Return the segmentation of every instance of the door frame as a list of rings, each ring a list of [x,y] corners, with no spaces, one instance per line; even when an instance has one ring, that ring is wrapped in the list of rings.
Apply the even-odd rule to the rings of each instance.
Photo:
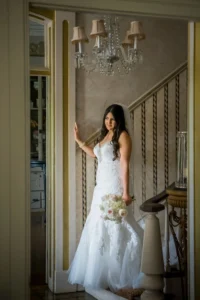
[[[174,5],[173,1],[159,0],[156,5],[153,1],[141,1],[139,2],[130,0],[124,1],[119,0],[103,1],[99,1],[95,3],[91,0],[80,4],[79,0],[51,0],[51,4],[46,4],[46,0],[36,0],[31,1],[32,5],[36,7],[58,9],[56,10],[83,11],[81,12],[88,11],[92,12],[105,10],[111,13],[118,13],[126,15],[138,15],[154,17],[171,18],[189,20],[200,20],[200,13],[196,10],[200,9],[200,3],[191,4],[188,0],[177,1]],[[189,168],[188,172],[189,176],[188,198],[193,200],[193,201],[188,202],[189,214],[189,230],[190,236],[188,248],[190,254],[193,249],[195,244],[194,237],[194,218],[193,220],[194,213],[194,101],[193,80],[194,62],[192,58],[193,54],[192,52],[194,47],[194,22],[188,22],[188,33],[189,37],[188,44],[188,52],[189,50],[188,60],[190,60],[188,72],[189,73],[188,80],[188,122],[189,143],[190,147],[189,156]],[[189,259],[188,273],[192,275],[189,278],[189,292],[192,297],[195,293],[195,279],[193,274],[195,273],[195,259],[192,255]]]

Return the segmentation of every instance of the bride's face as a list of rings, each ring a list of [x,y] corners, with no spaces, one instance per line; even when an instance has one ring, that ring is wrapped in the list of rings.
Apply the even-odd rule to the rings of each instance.
[[[114,130],[114,129],[116,126],[116,122],[112,113],[109,112],[106,116],[105,120],[105,124],[106,128],[110,131],[110,130]]]

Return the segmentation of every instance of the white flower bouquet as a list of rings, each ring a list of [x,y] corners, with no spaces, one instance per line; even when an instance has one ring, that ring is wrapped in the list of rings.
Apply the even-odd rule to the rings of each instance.
[[[115,223],[120,223],[124,217],[125,218],[127,216],[128,212],[126,205],[122,198],[122,196],[111,194],[109,194],[102,197],[102,202],[100,205],[100,209],[102,212],[101,217],[105,220],[109,220],[117,222]]]

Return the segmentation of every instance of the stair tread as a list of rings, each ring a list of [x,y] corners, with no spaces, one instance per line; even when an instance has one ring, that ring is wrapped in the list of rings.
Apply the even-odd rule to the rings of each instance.
[[[138,297],[143,293],[144,289],[138,288],[132,289],[134,288],[130,289],[131,288],[127,289],[121,289],[116,292],[116,295],[123,297],[126,299],[131,300],[135,299],[139,299]]]

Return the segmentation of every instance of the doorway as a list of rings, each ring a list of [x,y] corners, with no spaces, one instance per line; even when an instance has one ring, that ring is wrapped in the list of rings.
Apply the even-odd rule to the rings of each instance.
[[[55,284],[56,288],[59,286],[59,282],[61,282],[60,278],[61,272],[59,269],[61,269],[63,273],[61,274],[64,274],[64,270],[68,269],[67,268],[68,260],[65,265],[65,261],[64,260],[64,265],[62,260],[64,256],[68,258],[68,254],[69,244],[67,244],[67,239],[65,233],[66,231],[67,233],[67,227],[70,222],[68,223],[68,221],[65,214],[65,220],[66,226],[64,226],[65,232],[63,232],[63,234],[64,246],[62,250],[62,245],[60,237],[61,234],[62,236],[63,223],[61,219],[63,214],[63,205],[64,201],[62,201],[62,191],[66,191],[67,189],[68,181],[66,181],[65,190],[60,186],[61,181],[62,183],[62,156],[63,158],[62,147],[57,142],[56,144],[57,149],[60,155],[61,154],[59,157],[60,166],[59,173],[59,179],[61,179],[59,182],[59,197],[61,199],[59,207],[57,205],[56,210],[54,205],[53,212],[54,214],[57,213],[57,217],[56,215],[55,218],[56,228],[61,229],[59,232],[60,233],[56,232],[56,245],[58,242],[59,246],[59,247],[56,248],[54,258],[56,257],[57,261],[56,260],[56,264],[58,267],[54,274],[56,274],[55,277],[54,281],[55,283],[57,279],[57,283]],[[61,87],[59,83],[59,96],[61,97],[55,97],[56,101],[56,106],[57,104],[58,98],[62,99],[62,85]],[[59,128],[59,137],[62,135],[63,126],[62,121]],[[62,115],[63,111],[67,112],[67,108],[71,114],[71,111],[66,105],[66,111],[64,108],[62,112],[62,105],[61,108],[61,114],[58,116],[62,118]],[[62,12],[62,14],[59,10],[59,19],[58,16],[57,14],[57,21],[58,19],[60,20],[60,17],[63,13],[63,19],[65,20],[66,19],[64,15],[66,13]],[[67,194],[65,200],[65,204],[68,203],[68,196]],[[73,211],[67,210],[67,205],[65,205],[66,211],[68,215],[68,212],[68,211],[72,212]],[[65,133],[69,132],[67,131],[68,128],[66,124],[65,130],[66,128]],[[57,66],[59,61],[60,63],[60,58],[59,60],[56,60],[56,61]],[[61,33],[62,28],[63,27],[59,28],[60,32],[58,33]],[[58,204],[57,198],[55,206],[56,205]],[[56,160],[58,161],[58,156],[56,156]],[[68,167],[66,167],[66,171],[68,171]],[[68,118],[68,114],[66,114],[67,116],[66,120]],[[71,243],[71,239],[69,238],[70,243]],[[64,154],[67,153],[64,150]],[[57,181],[58,179],[58,175],[56,175],[57,177]],[[57,208],[59,209],[59,214],[57,209]],[[55,130],[56,134],[58,131]],[[65,91],[63,90],[63,91],[65,95]],[[68,162],[65,164],[68,165]],[[66,74],[65,72],[62,73]],[[66,141],[66,139],[63,140]],[[67,174],[67,172],[64,173]],[[52,250],[54,250],[53,247]],[[74,253],[70,254],[73,255],[73,254]],[[65,30],[65,25],[64,28]],[[64,63],[63,66],[65,65]],[[56,74],[57,76],[57,71]]]
[[[30,69],[29,81],[30,91],[30,182],[31,236],[31,276],[30,280],[32,285],[43,285],[47,283],[47,245],[48,239],[47,235],[48,205],[48,193],[47,189],[48,181],[49,163],[48,159],[51,153],[49,124],[51,123],[50,111],[51,103],[51,61],[51,20],[39,17],[35,15],[31,15],[29,18],[29,33],[30,51],[29,55]]]
[[[48,77],[44,76],[30,76],[30,112],[31,124],[30,128],[31,142],[31,149],[30,176],[31,182],[30,186],[31,190],[31,284],[45,284],[46,248],[46,102],[48,98],[48,91],[47,87]]]

